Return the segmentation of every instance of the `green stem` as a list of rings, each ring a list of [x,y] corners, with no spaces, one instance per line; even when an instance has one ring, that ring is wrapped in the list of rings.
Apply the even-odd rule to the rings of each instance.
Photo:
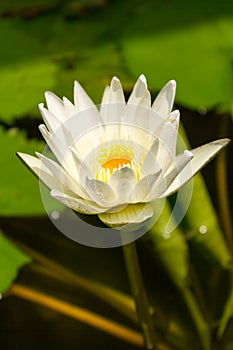
[[[150,307],[145,290],[144,286],[140,267],[138,259],[136,247],[135,242],[130,242],[132,243],[123,246],[123,252],[129,281],[134,299],[137,312],[143,335],[145,345],[146,349],[156,349],[155,345],[156,343],[154,327],[152,316],[150,311]]]
[[[204,319],[199,308],[199,306],[196,301],[192,293],[188,288],[185,288],[182,290],[184,299],[189,310],[191,314],[198,333],[204,350],[210,350],[211,346],[211,343],[210,330],[208,325]]]
[[[216,160],[217,185],[219,200],[220,217],[222,218],[222,225],[224,230],[227,243],[232,255],[233,255],[233,238],[232,236],[233,228],[230,210],[229,199],[229,194],[227,180],[227,151],[223,150],[218,156]],[[228,126],[228,121],[227,116],[222,116],[221,120],[222,122],[220,126],[220,137],[227,134]]]
[[[229,204],[229,199],[227,181],[227,167],[226,150],[223,150],[221,154],[220,153],[216,161],[217,165],[216,164],[217,170],[217,185],[219,198],[220,210],[220,214],[222,219],[222,223],[228,247],[233,255],[233,251],[232,224],[230,211]]]

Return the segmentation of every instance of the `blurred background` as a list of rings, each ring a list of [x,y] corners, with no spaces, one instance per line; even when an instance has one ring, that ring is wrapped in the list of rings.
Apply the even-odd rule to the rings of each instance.
[[[82,246],[70,240],[55,228],[47,217],[40,196],[38,182],[15,156],[16,150],[34,155],[34,151],[43,151],[45,145],[38,130],[41,120],[37,105],[44,100],[43,92],[49,90],[73,100],[73,81],[78,79],[95,103],[99,104],[104,88],[115,74],[120,79],[127,98],[140,73],[146,75],[153,98],[167,81],[175,79],[178,85],[175,107],[181,110],[182,137],[191,148],[222,137],[232,138],[233,89],[233,3],[229,0],[192,0],[188,2],[183,0],[91,0],[73,1],[43,0],[0,1],[0,153],[0,292],[2,296],[0,303],[0,341],[2,350],[93,349],[107,348],[136,349],[142,347],[139,326],[136,319],[120,248],[98,249]],[[211,349],[204,346],[207,335],[199,335],[204,321],[207,326],[213,349],[233,349],[233,321],[232,264],[233,242],[232,236],[233,188],[232,144],[195,178],[193,197],[185,219],[167,240],[163,234],[177,196],[170,197],[157,225],[137,243],[145,283],[154,311],[159,350]],[[67,315],[65,302],[76,307]],[[80,318],[81,310],[76,308],[82,308],[85,318]],[[101,316],[109,326],[103,325]],[[114,330],[116,324],[122,328]]]

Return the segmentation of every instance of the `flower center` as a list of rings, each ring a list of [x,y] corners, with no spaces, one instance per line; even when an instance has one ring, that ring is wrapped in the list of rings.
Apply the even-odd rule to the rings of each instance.
[[[119,169],[117,168],[122,167],[128,164],[131,166],[131,160],[125,157],[117,157],[110,159],[106,161],[106,162],[101,165],[103,169],[109,169],[111,175],[113,173],[114,169]]]

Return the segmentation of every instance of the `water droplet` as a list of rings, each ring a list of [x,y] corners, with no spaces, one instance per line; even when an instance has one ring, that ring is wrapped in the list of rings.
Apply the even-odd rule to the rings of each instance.
[[[203,225],[202,224],[199,228],[199,232],[202,234],[206,234],[208,230],[207,226]]]
[[[51,218],[54,220],[58,220],[60,217],[60,213],[57,211],[53,211],[51,214]]]
[[[198,109],[198,113],[202,115],[206,115],[207,113],[207,108],[204,106],[199,106]]]

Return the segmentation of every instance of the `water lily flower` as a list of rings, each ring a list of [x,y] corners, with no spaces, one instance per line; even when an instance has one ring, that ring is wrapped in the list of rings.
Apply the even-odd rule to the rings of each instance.
[[[30,168],[51,191],[51,196],[77,212],[90,215],[97,215],[102,222],[108,226],[117,228],[123,225],[139,224],[154,216],[154,201],[168,196],[176,191],[189,180],[228,143],[228,139],[217,140],[189,151],[185,150],[182,154],[176,155],[176,148],[179,120],[179,110],[172,111],[176,87],[176,83],[172,80],[165,85],[152,104],[145,77],[141,75],[137,81],[126,104],[122,87],[119,79],[113,77],[110,85],[105,88],[100,108],[96,106],[78,82],[74,83],[74,104],[64,97],[63,101],[51,92],[45,92],[47,107],[40,103],[39,108],[45,124],[40,125],[39,128],[49,148],[55,156],[54,160],[43,154],[36,153],[37,157],[22,153],[17,153],[23,162]]]

